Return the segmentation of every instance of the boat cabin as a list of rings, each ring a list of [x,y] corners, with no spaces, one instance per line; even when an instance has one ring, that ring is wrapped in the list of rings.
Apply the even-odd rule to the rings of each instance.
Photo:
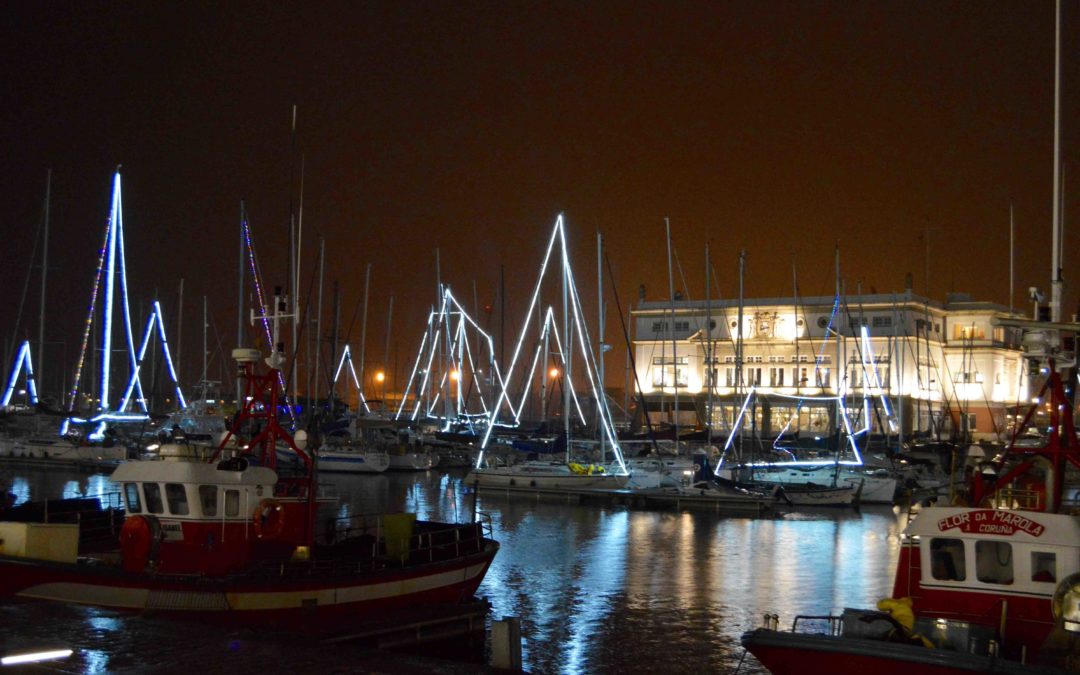
[[[936,507],[923,510],[905,531],[906,539],[901,550],[893,597],[912,597],[917,616],[1002,626],[1010,644],[1024,647],[1030,655],[1037,650],[1053,624],[1051,600],[1059,582],[1080,569],[1080,523],[1072,516],[1053,513],[962,507]]]
[[[126,517],[120,536],[124,568],[130,571],[151,571],[164,573],[224,575],[249,565],[254,559],[265,556],[286,556],[306,541],[306,495],[281,496],[277,474],[269,468],[253,465],[239,457],[216,463],[143,461],[123,463],[117,468],[111,479],[122,488]]]

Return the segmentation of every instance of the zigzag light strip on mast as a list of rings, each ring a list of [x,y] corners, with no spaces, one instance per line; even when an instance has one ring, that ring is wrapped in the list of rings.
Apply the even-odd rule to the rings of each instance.
[[[75,408],[79,385],[87,351],[96,308],[96,302],[100,288],[100,284],[103,273],[105,256],[113,225],[111,214],[105,229],[105,241],[99,251],[99,255],[88,313],[84,328],[84,333],[74,376],[73,386],[69,393],[69,400],[68,411],[72,412]],[[66,432],[66,421],[61,428],[61,433]]]
[[[370,412],[370,408],[364,396],[360,382],[355,370],[351,356],[351,351],[349,345],[345,345],[344,349],[333,379],[335,384],[346,361],[348,361],[350,373],[358,392],[358,397],[359,401],[363,406],[366,412]]]
[[[151,311],[148,321],[141,340],[135,367],[123,394],[118,410],[124,411],[127,403],[136,385],[140,378],[141,366],[157,318],[157,314],[156,309]],[[146,412],[145,400],[141,400],[143,411]]]
[[[25,377],[31,403],[35,405],[39,402],[33,372],[30,345],[29,340],[23,342],[18,353],[6,388],[0,405],[5,407],[9,405],[16,386],[19,373],[25,370]]]
[[[101,367],[100,410],[105,411],[109,409],[108,395],[109,391],[109,376],[111,367],[112,317],[114,294],[114,277],[117,248],[116,242],[120,224],[118,218],[118,209],[120,197],[120,175],[118,171],[114,178],[114,185],[110,219],[113,224],[110,230],[106,260],[104,312],[103,321],[103,349]]]
[[[509,381],[516,365],[528,327],[531,323],[532,313],[536,306],[541,285],[557,235],[562,226],[563,217],[561,213],[558,217],[547,248],[528,308],[524,325],[515,347],[510,367],[507,372],[507,380]],[[491,417],[484,435],[481,441],[476,466],[481,468],[484,453],[502,403],[506,398],[505,388],[501,392],[492,410]]]
[[[142,386],[141,381],[137,376],[137,362],[135,350],[130,309],[130,296],[126,276],[126,263],[125,244],[123,226],[123,217],[122,194],[118,200],[118,217],[117,238],[119,262],[119,272],[125,333],[127,340],[129,362],[131,367],[140,406],[144,413],[148,411]],[[125,395],[117,408],[120,412],[125,410],[129,401],[129,395]]]
[[[157,321],[159,337],[170,377],[176,386],[176,391],[178,403],[181,409],[186,407],[186,401],[182,393],[178,376],[173,363],[165,332],[163,317],[163,313],[161,309],[160,302],[155,301],[153,306],[158,317]]]

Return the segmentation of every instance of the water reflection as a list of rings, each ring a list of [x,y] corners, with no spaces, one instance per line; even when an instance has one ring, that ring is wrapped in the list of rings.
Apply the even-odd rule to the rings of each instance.
[[[761,624],[761,614],[777,612],[786,626],[796,614],[836,613],[846,606],[865,607],[890,594],[893,571],[899,548],[900,515],[885,507],[856,512],[826,510],[764,518],[720,517],[713,514],[640,511],[513,498],[487,491],[476,495],[462,482],[464,472],[437,471],[362,475],[326,474],[321,479],[335,485],[345,510],[362,513],[410,511],[425,519],[468,521],[474,507],[491,514],[494,532],[502,547],[479,591],[492,603],[492,617],[515,616],[522,620],[524,668],[543,673],[734,671],[744,654],[738,639],[742,632]],[[147,618],[78,613],[53,608],[46,620],[74,622],[84,671],[103,671],[121,667],[144,649],[121,637],[135,627],[148,644],[168,639],[170,629]],[[11,487],[21,501],[67,494],[98,495],[113,489],[106,476],[31,475],[17,475]],[[739,672],[762,672],[750,656]],[[196,641],[201,627],[190,628]]]

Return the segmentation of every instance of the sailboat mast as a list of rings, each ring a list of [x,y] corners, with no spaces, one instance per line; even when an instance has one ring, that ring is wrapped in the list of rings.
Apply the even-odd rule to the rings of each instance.
[[[709,243],[705,243],[705,283],[706,321],[705,325],[706,347],[705,353],[706,365],[707,400],[706,407],[706,423],[707,441],[711,443],[712,435],[712,425],[713,395],[716,384],[715,369],[713,354],[711,299],[711,263]]]
[[[202,320],[203,326],[202,362],[201,379],[201,383],[204,389],[204,398],[205,400],[206,386],[208,378],[208,370],[207,357],[208,353],[207,334],[208,325],[207,298],[204,294],[203,299],[203,315]]]
[[[390,379],[389,356],[391,341],[391,334],[394,296],[390,294],[387,320],[386,339],[383,370],[382,393],[383,407],[386,408],[386,399],[387,384]]]
[[[363,393],[365,382],[366,333],[369,301],[369,293],[371,270],[371,263],[367,264],[365,276],[364,299],[364,310],[362,320],[362,325],[359,378],[360,382],[360,390],[358,404],[358,408],[367,403]]]
[[[1014,309],[1014,255],[1015,239],[1014,216],[1014,205],[1010,202],[1010,228],[1009,232],[1010,238],[1009,261],[1009,313],[1012,314]]]
[[[678,380],[678,359],[675,329],[675,295],[673,277],[670,226],[669,219],[665,217],[669,285],[670,313],[669,334],[671,339],[673,352],[672,351],[673,377],[672,384],[674,391],[674,401],[673,424],[675,440],[675,449],[677,455],[679,450],[679,403]]]
[[[840,322],[844,316],[843,312],[838,312],[836,330],[834,331],[836,336],[836,357],[838,381],[837,386],[837,400],[834,421],[836,432],[836,456],[838,461],[842,449],[840,444],[843,413],[843,408],[846,404],[846,392],[842,382],[847,379],[847,363],[843,360],[842,341],[842,333]],[[839,248],[837,244],[834,253],[835,281],[835,296],[838,303],[842,297]]]
[[[321,327],[321,322],[323,301],[325,250],[325,239],[320,236],[319,253],[319,270],[318,305],[316,314],[315,357],[314,399],[317,403],[319,397],[321,366],[321,342],[322,338]]]
[[[238,294],[237,319],[236,348],[243,348],[244,340],[243,322],[244,318],[244,267],[245,245],[245,227],[246,217],[244,200],[240,202],[240,226],[238,269]],[[243,380],[238,377],[236,381],[236,401],[238,410],[242,408],[243,390]]]
[[[599,436],[601,462],[604,458],[606,449],[605,439],[606,435],[602,427],[601,412],[606,405],[606,394],[604,386],[605,381],[604,376],[604,307],[602,273],[602,235],[597,231],[597,242],[598,316],[598,371],[599,387],[601,394],[601,403],[597,410],[597,429]]]
[[[51,166],[47,171],[47,178],[43,220],[43,246],[41,280],[41,295],[39,321],[39,337],[37,381],[44,386],[44,365],[46,360],[44,356],[45,341],[46,286],[48,263],[48,247],[51,189]]]

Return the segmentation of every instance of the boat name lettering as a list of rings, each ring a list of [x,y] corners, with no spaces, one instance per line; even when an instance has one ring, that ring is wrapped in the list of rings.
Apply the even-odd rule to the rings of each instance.
[[[965,533],[971,533],[994,534],[1012,536],[1019,530],[1035,537],[1041,536],[1046,527],[1031,519],[1014,512],[998,510],[987,509],[954,514],[938,521],[938,530],[944,532],[955,528]]]

